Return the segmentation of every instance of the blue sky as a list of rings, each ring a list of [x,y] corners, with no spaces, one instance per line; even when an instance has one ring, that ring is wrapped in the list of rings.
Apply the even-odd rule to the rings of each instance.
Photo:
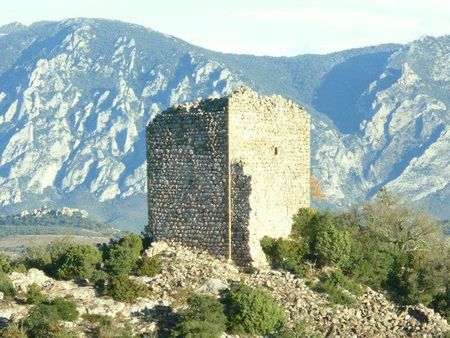
[[[424,35],[439,35],[450,34],[450,0],[338,0],[312,0],[308,1],[300,0],[166,0],[160,1],[144,0],[10,0],[2,3],[0,7],[0,25],[16,21],[26,24],[43,20],[57,20],[73,17],[98,17],[114,19],[140,24],[158,31],[176,36],[196,45],[219,51],[263,55],[294,55],[308,53],[325,53],[350,48],[390,42],[405,43]]]

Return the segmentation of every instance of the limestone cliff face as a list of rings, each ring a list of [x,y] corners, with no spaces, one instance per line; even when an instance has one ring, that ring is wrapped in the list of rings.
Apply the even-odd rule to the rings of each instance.
[[[269,58],[215,53],[139,26],[103,20],[72,19],[59,22],[40,22],[27,27],[19,24],[0,27],[0,48],[2,55],[0,62],[0,204],[2,213],[36,208],[46,205],[53,208],[64,206],[87,209],[90,214],[128,228],[140,229],[146,224],[145,197],[146,186],[145,153],[145,126],[152,117],[173,104],[210,96],[221,97],[243,83],[264,94],[280,94],[306,107],[312,115],[312,172],[318,178],[327,197],[326,206],[344,207],[358,199],[369,198],[384,185],[395,192],[405,193],[407,198],[427,205],[438,217],[449,217],[449,161],[446,155],[449,151],[449,59],[450,37],[426,38],[404,45],[387,45],[346,51],[325,55],[308,55],[289,58]]]

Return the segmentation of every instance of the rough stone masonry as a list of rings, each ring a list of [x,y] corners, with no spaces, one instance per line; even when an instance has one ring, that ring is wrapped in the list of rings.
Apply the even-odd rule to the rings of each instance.
[[[293,215],[302,207],[310,207],[310,117],[302,108],[280,96],[263,97],[247,87],[242,87],[228,97],[209,99],[172,107],[155,117],[147,126],[148,190],[149,225],[147,229],[156,239],[204,249],[216,255],[225,256],[242,265],[251,264],[255,266],[265,264],[265,257],[260,246],[260,241],[263,236],[285,237],[290,233]]]

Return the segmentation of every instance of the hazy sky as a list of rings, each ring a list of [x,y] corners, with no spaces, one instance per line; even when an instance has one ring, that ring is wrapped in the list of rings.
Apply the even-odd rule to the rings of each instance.
[[[58,20],[71,17],[98,17],[114,19],[140,24],[158,31],[176,36],[196,45],[219,51],[251,54],[284,55],[293,55],[307,53],[323,53],[345,49],[389,42],[405,43],[424,35],[439,35],[450,34],[450,0],[444,0],[315,0],[177,0],[20,0],[2,0],[0,4],[0,25],[16,21],[26,24],[43,20]]]

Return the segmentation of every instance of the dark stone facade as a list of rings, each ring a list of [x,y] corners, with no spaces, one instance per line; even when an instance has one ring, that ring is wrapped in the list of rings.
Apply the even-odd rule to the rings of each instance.
[[[148,125],[147,132],[149,229],[157,240],[179,242],[206,249],[214,254],[228,255],[228,226],[227,197],[228,185],[227,168],[227,126],[226,99],[201,101],[198,105],[184,106],[170,109],[159,115]]]

